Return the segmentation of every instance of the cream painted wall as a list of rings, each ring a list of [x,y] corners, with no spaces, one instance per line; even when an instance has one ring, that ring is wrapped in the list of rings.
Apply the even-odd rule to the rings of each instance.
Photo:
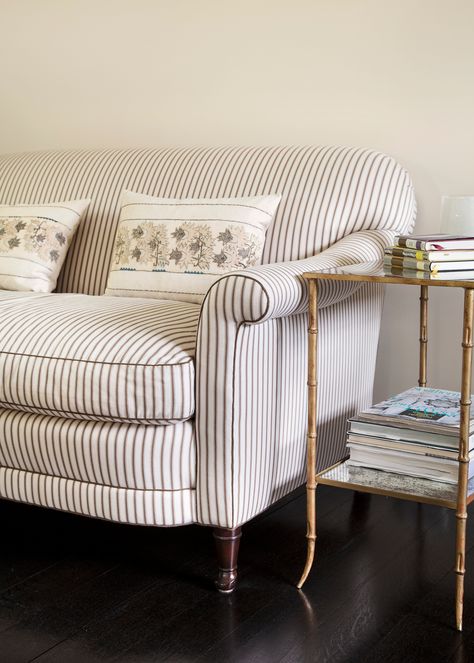
[[[340,144],[370,146],[396,156],[413,175],[419,204],[418,231],[436,231],[439,227],[439,208],[441,194],[474,193],[474,2],[470,0],[396,0],[240,0],[232,3],[218,0],[57,0],[0,0],[2,35],[0,42],[0,152],[47,148],[221,144]],[[415,292],[399,287],[387,294],[376,382],[376,396],[383,396],[416,382],[417,313]],[[460,298],[456,293],[435,292],[431,309],[431,380],[436,385],[457,388]]]

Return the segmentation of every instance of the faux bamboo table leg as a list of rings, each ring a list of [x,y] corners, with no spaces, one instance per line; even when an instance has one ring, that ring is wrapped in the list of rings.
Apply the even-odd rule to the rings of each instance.
[[[309,283],[309,315],[308,338],[308,419],[307,452],[307,482],[306,486],[307,502],[307,557],[305,566],[297,587],[301,589],[311,569],[314,558],[316,535],[316,444],[317,437],[316,430],[317,377],[317,341],[318,335],[317,312],[317,282],[313,278]]]
[[[422,285],[420,288],[420,332],[419,341],[420,345],[419,354],[419,376],[418,385],[421,387],[426,387],[427,381],[427,355],[428,333],[428,286]]]
[[[456,626],[458,630],[462,631],[463,603],[465,564],[466,528],[467,514],[467,497],[468,479],[471,393],[472,346],[474,299],[474,290],[470,288],[464,288],[464,306],[462,352],[462,377],[460,409],[461,413],[460,427],[458,488],[456,516],[457,520],[456,533]]]

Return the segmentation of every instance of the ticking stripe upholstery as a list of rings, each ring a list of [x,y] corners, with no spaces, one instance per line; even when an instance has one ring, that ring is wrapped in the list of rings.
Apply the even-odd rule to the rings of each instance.
[[[168,491],[125,489],[55,477],[48,475],[0,467],[0,497],[7,499],[14,500],[122,523],[156,526],[169,526],[184,525],[196,522],[196,499],[194,490]]]
[[[122,407],[105,412],[99,373],[90,367],[95,380],[93,397],[81,387],[76,395],[66,388],[55,392],[63,374],[56,370],[45,379],[46,363],[35,363],[34,371],[26,372],[29,360],[4,360],[5,375],[10,381],[16,369],[20,378],[8,394],[27,403],[37,387],[32,375],[50,390],[35,399],[34,410],[48,415],[40,428],[40,414],[18,415],[35,417],[30,436],[21,444],[16,433],[0,433],[0,448],[8,439],[26,458],[0,470],[0,496],[123,522],[169,525],[193,522],[230,528],[245,522],[304,481],[306,416],[306,287],[300,275],[305,271],[379,258],[395,234],[411,231],[417,211],[409,174],[391,158],[371,150],[334,147],[273,148],[214,148],[49,152],[0,157],[0,203],[30,203],[90,197],[92,201],[71,248],[59,282],[59,292],[103,294],[118,220],[120,192],[125,189],[168,198],[238,197],[281,192],[282,198],[276,217],[267,232],[261,265],[222,277],[207,293],[198,322],[196,308],[189,308],[177,338],[168,337],[181,366],[191,369],[194,345],[183,340],[197,332],[195,407],[196,485],[184,471],[179,482],[176,475],[188,450],[193,464],[193,452],[174,425],[178,456],[172,461],[160,461],[162,470],[172,464],[161,491],[155,470],[138,464],[143,442],[134,425],[135,444],[120,447],[116,424],[68,422],[69,431],[82,424],[88,430],[80,444],[72,433],[59,433],[67,397],[82,417],[87,407],[89,419],[113,418]],[[371,402],[383,293],[381,286],[332,283],[320,286],[319,344],[318,469],[331,464],[344,454],[346,417]],[[75,307],[72,296],[55,295],[58,320],[49,320],[40,307],[46,300],[28,299],[41,323],[27,343],[42,339],[57,360],[64,350],[85,357],[113,357],[118,350],[108,345],[47,341],[45,327],[65,335],[67,314],[79,331],[85,329],[87,308],[92,323],[116,315],[127,338],[143,332],[133,308],[125,316],[119,312],[130,303],[78,296]],[[126,414],[130,421],[163,422],[154,416],[192,414],[192,375],[172,391],[154,375],[143,392],[158,388],[162,401],[128,400]],[[133,343],[121,357],[146,353],[155,370],[160,352],[170,358],[170,346],[151,353],[148,333],[140,351]],[[67,467],[61,454],[72,446],[89,461]],[[102,446],[132,455],[121,465],[105,460]],[[163,330],[161,318],[147,309],[145,327],[152,335]],[[166,447],[160,432],[154,432],[155,454]],[[40,441],[44,427],[55,431],[49,441]],[[12,323],[20,338],[28,337],[28,330]],[[193,420],[178,425],[190,435]],[[170,403],[159,413],[155,405],[168,399]],[[6,463],[11,448],[1,448]],[[36,443],[39,456],[33,461]],[[116,477],[107,485],[105,477]]]
[[[199,306],[181,302],[65,294],[34,294],[23,296],[0,290],[0,406],[73,418],[152,424],[162,424],[187,419],[194,414],[194,357]]]
[[[25,471],[113,487],[143,490],[187,490],[195,488],[196,456],[194,422],[188,421],[166,426],[152,426],[84,421],[4,409],[0,409],[0,466]]]
[[[95,294],[104,293],[118,220],[120,194],[124,189],[167,198],[197,198],[236,197],[279,193],[283,196],[275,219],[267,233],[262,263],[297,260],[318,253],[346,235],[363,229],[378,228],[394,229],[414,214],[413,193],[408,175],[392,158],[371,150],[340,147],[297,147],[201,148],[44,152],[5,156],[0,161],[0,203],[25,203],[84,198],[92,199],[86,218],[81,223],[59,280],[59,290]]]
[[[231,527],[241,524],[301,483],[304,477],[306,414],[306,316],[300,314],[308,308],[306,290],[300,276],[302,272],[380,258],[393,237],[392,231],[372,231],[349,235],[326,251],[311,259],[280,265],[265,265],[223,278],[212,287],[204,303],[198,335],[197,355],[196,419],[198,448],[198,511],[201,522]],[[318,465],[325,468],[345,454],[345,420],[357,410],[371,403],[377,344],[383,299],[381,288],[326,282],[320,287],[319,388],[318,424],[320,429]],[[209,355],[212,347],[217,349],[217,360],[209,364],[200,359]],[[409,217],[404,227],[411,227]]]

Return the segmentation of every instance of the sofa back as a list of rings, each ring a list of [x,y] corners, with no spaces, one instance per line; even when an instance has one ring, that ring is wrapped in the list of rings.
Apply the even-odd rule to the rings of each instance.
[[[119,214],[119,202],[122,189],[165,197],[237,197],[269,193],[283,193],[277,215],[267,234],[262,263],[277,262],[302,258],[318,253],[345,235],[363,229],[392,228],[400,232],[411,228],[416,212],[412,183],[405,170],[390,157],[371,150],[339,147],[267,147],[263,148],[199,148],[33,152],[0,157],[0,204],[37,203],[91,198],[92,202],[70,249],[58,283],[58,291],[102,294],[105,288]]]

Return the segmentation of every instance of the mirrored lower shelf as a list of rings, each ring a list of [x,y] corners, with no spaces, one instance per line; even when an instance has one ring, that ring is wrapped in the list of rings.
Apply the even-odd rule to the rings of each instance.
[[[387,472],[380,470],[349,466],[346,460],[316,475],[317,484],[331,485],[364,492],[378,494],[456,509],[457,485],[448,484],[441,482]],[[474,477],[468,483],[468,505],[474,498]]]

